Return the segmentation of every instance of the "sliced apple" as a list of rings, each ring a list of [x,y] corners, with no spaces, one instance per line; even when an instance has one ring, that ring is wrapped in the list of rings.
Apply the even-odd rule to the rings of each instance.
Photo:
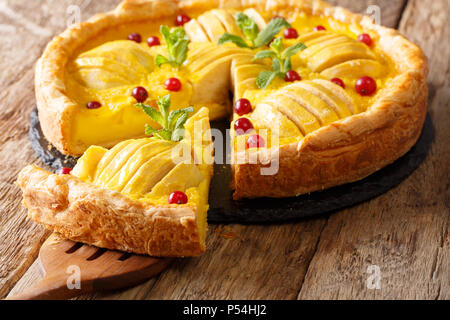
[[[251,8],[244,10],[244,12],[243,13],[247,15],[249,17],[253,19],[258,26],[260,30],[264,30],[267,25],[266,21],[265,20],[260,14],[258,11],[252,8]]]
[[[100,175],[108,166],[111,162],[116,156],[118,154],[124,150],[129,144],[131,140],[127,140],[121,142],[116,145],[106,153],[98,164],[97,167],[97,171],[94,180],[98,178]]]
[[[345,43],[343,44],[338,44],[329,47],[319,52],[315,55],[311,57],[308,62],[308,67],[315,72],[321,72],[326,69],[338,64],[351,60],[360,59],[375,59],[375,55],[367,48],[367,45],[359,43],[353,43],[349,44]]]
[[[280,92],[278,92],[266,98],[262,103],[269,105],[280,112],[284,115],[295,124],[304,136],[320,128],[320,124],[316,117],[310,112],[296,101],[285,95]]]
[[[85,152],[82,157],[79,158],[76,165],[73,170],[71,174],[79,178],[84,181],[88,182],[92,182],[94,180],[98,165],[102,159],[108,151],[108,149],[98,146],[90,146]]]
[[[257,128],[269,128],[273,134],[275,134],[281,139],[291,138],[298,139],[304,136],[295,123],[294,123],[281,113],[268,104],[261,103],[257,104],[250,117]]]
[[[369,76],[373,78],[378,78],[382,77],[385,73],[385,67],[375,60],[363,59],[355,59],[357,60],[352,60],[336,65],[321,72],[321,75],[330,79],[335,77],[356,79],[365,76]]]
[[[193,187],[197,187],[203,180],[203,176],[199,168],[194,164],[189,164],[179,163],[176,167],[171,170],[163,179],[154,186],[148,196],[152,198],[155,198],[167,195],[174,191],[180,191],[185,192],[189,188]]]
[[[282,94],[292,99],[302,106],[317,118],[321,126],[329,124],[339,120],[337,113],[331,108],[327,105],[325,101],[311,93],[300,85],[300,83],[295,83],[285,87],[279,92]]]
[[[140,79],[140,74],[145,74],[149,71],[139,65],[131,66],[125,65],[117,61],[102,57],[85,57],[83,58],[79,58],[74,61],[75,67],[79,70],[85,70],[91,72],[91,70],[98,69],[99,72],[104,71],[112,74],[116,74],[118,78],[124,79],[124,83],[130,83],[139,79]]]
[[[172,151],[171,149],[152,158],[143,164],[129,180],[129,181],[126,185],[121,192],[128,195],[133,196],[133,195],[140,196],[145,195],[150,192],[155,185],[174,168],[176,164],[173,160],[171,155]]]
[[[250,78],[240,82],[233,86],[234,88],[234,99],[235,101],[239,99],[244,97],[246,91],[250,90],[257,89],[256,80],[256,78]]]
[[[312,81],[304,81],[296,83],[296,85],[301,87],[323,100],[329,107],[335,111],[340,118],[345,118],[351,116],[352,114],[347,104],[340,99],[330,90]]]
[[[347,36],[343,34],[333,33],[330,32],[330,33],[323,35],[321,37],[310,40],[305,43],[306,44],[308,48],[314,46],[322,44],[327,41],[333,40],[335,39],[344,38],[351,41],[352,39]]]
[[[209,52],[210,54],[215,52],[218,50],[217,45],[214,44],[209,42],[195,43],[190,42],[189,47],[187,58],[184,64],[184,65],[188,66],[193,62],[198,60],[205,56]]]
[[[197,54],[189,59],[190,63],[186,66],[192,74],[210,65],[215,63],[219,60],[224,57],[232,57],[232,55],[246,53],[245,49],[233,47],[224,46],[220,46],[208,51],[207,51],[202,54]]]
[[[119,40],[108,42],[102,45],[84,53],[80,55],[80,58],[91,57],[101,57],[116,61],[124,65],[134,66],[135,62],[138,62],[149,71],[154,70],[155,66],[154,62],[154,58],[144,47],[133,41],[125,40]]]
[[[308,43],[316,39],[324,37],[334,33],[328,32],[317,32],[313,31],[315,32],[311,32],[304,34],[300,35],[298,39],[299,41],[305,43],[307,46],[308,44]]]
[[[350,44],[352,43],[351,38],[349,41],[349,38],[345,36],[341,36],[337,37],[333,37],[322,42],[312,45],[308,46],[307,49],[303,50],[300,54],[300,57],[306,60],[310,59],[310,58],[318,53],[323,50],[328,50],[326,49],[330,47],[339,44],[343,45],[344,44]]]
[[[192,42],[209,42],[210,40],[207,34],[203,28],[199,23],[197,20],[193,19],[184,25],[184,28],[189,38]]]
[[[232,68],[236,68],[235,67],[240,65],[258,63],[253,61],[255,54],[251,52],[246,52],[248,53],[243,53],[239,56],[234,58],[232,64]]]
[[[215,9],[210,12],[217,17],[224,27],[226,31],[227,32],[231,34],[237,35],[242,37],[243,35],[241,30],[238,26],[236,22],[235,18],[232,13],[228,10],[220,9]]]
[[[259,64],[244,64],[246,65],[241,65],[236,67],[232,70],[234,82],[235,84],[239,84],[242,81],[252,78],[255,78],[263,71],[267,69],[263,66]]]
[[[207,34],[209,38],[212,42],[216,43],[219,39],[226,31],[220,20],[210,11],[199,16],[197,20],[198,20],[199,24],[203,27]]]
[[[95,183],[102,186],[106,186],[110,180],[125,164],[134,153],[140,148],[148,143],[148,139],[139,139],[135,140],[128,140],[125,147],[119,146],[119,150],[116,154],[114,147],[110,152],[115,155],[108,164],[104,167],[99,167],[94,182]],[[106,155],[106,158],[109,158],[109,155]]]
[[[116,173],[104,186],[109,189],[118,191],[120,192],[125,186],[141,166],[146,162],[152,158],[174,147],[174,143],[172,142],[166,141],[153,138],[154,139],[149,139],[149,143],[146,144],[133,153],[123,166]]]
[[[98,68],[94,68],[90,69],[81,69],[73,73],[72,74],[73,78],[81,85],[85,87],[90,88],[97,90],[104,90],[119,87],[124,85],[128,85],[132,83],[127,78],[120,76],[120,74],[109,71],[104,69]]]
[[[132,41],[113,41],[104,44],[96,48],[82,54],[72,63],[68,67],[68,71],[81,85],[98,90],[103,90],[138,82],[149,73],[153,71],[155,67],[153,60],[153,56],[136,43]]]
[[[361,111],[358,107],[354,102],[350,95],[341,87],[340,86],[335,84],[330,81],[321,79],[314,79],[316,80],[311,80],[315,83],[320,85],[325,88],[329,90],[341,100],[346,104],[349,109],[353,114],[357,114],[361,112]]]

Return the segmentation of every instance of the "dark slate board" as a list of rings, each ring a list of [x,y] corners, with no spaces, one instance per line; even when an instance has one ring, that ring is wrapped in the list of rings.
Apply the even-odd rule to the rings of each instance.
[[[361,181],[340,186],[326,190],[292,198],[276,199],[265,198],[261,199],[238,201],[232,201],[232,192],[229,187],[231,172],[229,165],[215,165],[215,173],[211,183],[210,196],[210,209],[208,213],[208,222],[213,223],[269,223],[282,222],[311,217],[337,211],[372,199],[395,187],[408,177],[425,159],[434,137],[434,129],[431,119],[428,114],[422,134],[418,142],[406,155],[387,167],[375,173]],[[31,113],[31,125],[29,133],[33,149],[44,163],[57,170],[63,167],[73,167],[76,162],[75,158],[65,156],[51,146],[42,133],[36,109]],[[224,133],[229,124],[225,121],[211,123],[213,128],[218,128]]]

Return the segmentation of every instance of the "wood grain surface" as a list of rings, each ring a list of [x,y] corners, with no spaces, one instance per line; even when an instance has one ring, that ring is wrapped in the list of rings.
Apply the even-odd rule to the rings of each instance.
[[[208,237],[208,251],[202,257],[177,260],[166,272],[142,285],[124,291],[84,295],[81,299],[340,299],[450,299],[450,247],[449,235],[450,199],[449,195],[450,115],[449,63],[450,55],[449,0],[395,0],[332,0],[333,4],[341,5],[354,11],[364,13],[370,5],[378,5],[381,11],[381,24],[398,28],[423,48],[430,60],[430,110],[436,130],[436,138],[426,162],[407,180],[395,189],[380,197],[364,204],[322,218],[281,225],[211,225]],[[20,202],[20,191],[14,184],[17,174],[24,165],[39,162],[31,149],[27,135],[29,114],[34,104],[33,66],[49,39],[73,21],[74,5],[79,5],[82,21],[96,13],[114,8],[119,0],[80,0],[12,1],[0,0],[0,33],[2,40],[0,58],[0,163],[0,297],[17,294],[38,281],[41,277],[36,258],[41,244],[48,237],[48,233],[27,219]],[[380,272],[379,290],[373,285],[373,272]]]

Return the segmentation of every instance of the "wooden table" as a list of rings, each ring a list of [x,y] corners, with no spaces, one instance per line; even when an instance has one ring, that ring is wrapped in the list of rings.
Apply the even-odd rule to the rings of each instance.
[[[430,92],[429,107],[436,131],[435,140],[427,159],[418,170],[398,187],[370,202],[324,217],[295,223],[275,225],[211,225],[208,238],[208,252],[201,257],[177,260],[172,267],[159,276],[137,287],[125,291],[85,296],[81,299],[372,299],[450,299],[450,241],[449,237],[450,197],[449,161],[450,155],[450,106],[449,69],[450,53],[449,0],[424,1],[420,0],[336,0],[332,2],[360,12],[365,12],[369,4],[377,4],[381,10],[382,24],[400,29],[404,34],[423,48],[430,60]],[[28,220],[21,204],[21,192],[14,183],[21,168],[30,163],[40,164],[28,141],[28,124],[30,112],[34,105],[33,68],[35,62],[52,36],[64,30],[78,10],[72,6],[78,4],[83,21],[95,13],[114,8],[119,0],[44,0],[38,1],[16,0],[0,0],[0,151],[0,298],[23,290],[41,278],[36,261],[40,245],[50,235],[43,228]]]

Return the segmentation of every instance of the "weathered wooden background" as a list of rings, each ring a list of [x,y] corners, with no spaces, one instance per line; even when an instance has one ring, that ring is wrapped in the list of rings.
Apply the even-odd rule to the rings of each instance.
[[[435,141],[427,159],[413,175],[398,187],[377,199],[323,218],[288,224],[266,226],[214,225],[210,227],[207,253],[199,258],[178,260],[173,266],[157,278],[139,286],[125,291],[84,296],[83,299],[290,299],[450,299],[450,251],[449,228],[450,101],[449,74],[450,49],[449,0],[335,0],[331,2],[359,12],[365,12],[369,5],[378,5],[381,9],[382,24],[400,29],[404,34],[423,48],[430,60],[430,93],[429,107],[436,130]],[[0,264],[0,298],[22,291],[40,278],[36,260],[40,245],[49,234],[44,229],[27,220],[20,200],[22,195],[14,183],[19,170],[26,164],[39,162],[31,149],[27,136],[29,115],[34,104],[33,67],[48,40],[67,26],[79,6],[82,21],[99,12],[114,8],[119,0],[42,0],[38,1],[18,0],[0,0]],[[381,275],[380,290],[366,286],[372,271],[371,266],[378,266]]]

